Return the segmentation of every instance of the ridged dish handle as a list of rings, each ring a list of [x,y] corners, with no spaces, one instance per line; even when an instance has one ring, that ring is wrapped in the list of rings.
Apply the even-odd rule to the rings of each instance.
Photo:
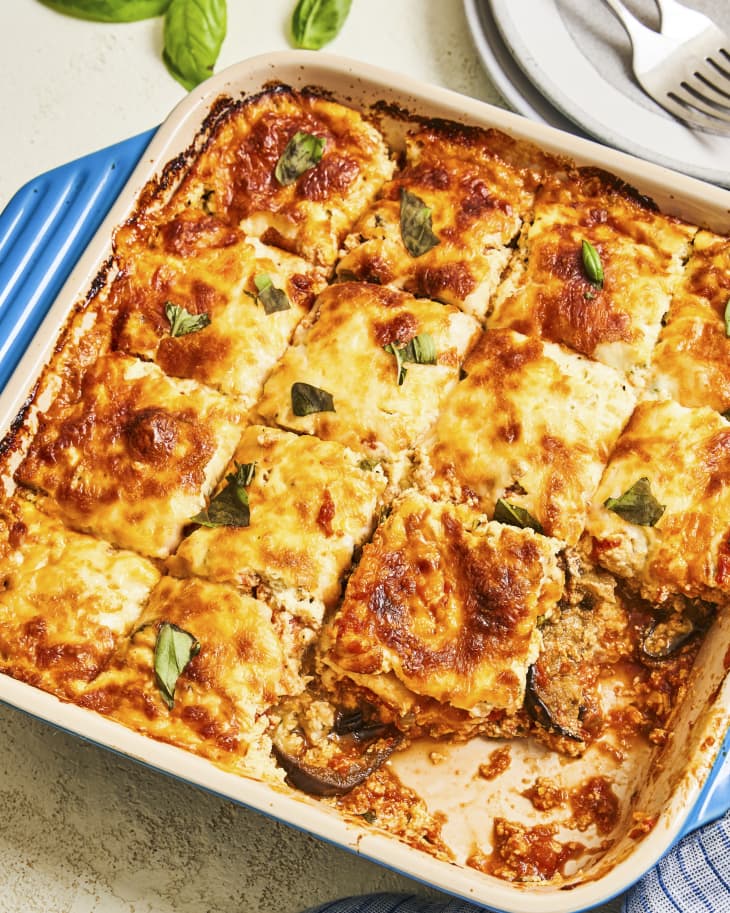
[[[4,387],[66,279],[116,199],[155,132],[156,128],[39,175],[19,189],[0,215],[0,390]]]

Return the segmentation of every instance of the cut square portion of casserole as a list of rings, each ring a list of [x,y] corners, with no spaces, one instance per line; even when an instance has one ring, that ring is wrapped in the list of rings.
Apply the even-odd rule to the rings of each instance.
[[[510,242],[515,239],[533,203],[534,194],[548,168],[560,167],[558,163],[529,143],[518,141],[494,129],[487,130],[434,120],[409,132],[406,137],[405,165],[383,189],[375,202],[362,217],[344,243],[344,254],[337,267],[338,276],[401,287],[417,295],[452,303],[482,319],[511,253]]]
[[[348,582],[342,605],[324,634],[322,661],[337,674],[371,691],[394,712],[401,725],[409,727],[408,716],[433,735],[454,729],[473,734],[481,725],[494,735],[494,724],[522,709],[528,665],[535,661],[540,648],[539,620],[550,616],[562,592],[564,580],[557,556],[560,543],[529,530],[493,522],[464,505],[436,502],[411,490],[395,502],[391,513],[377,529]]]
[[[495,299],[489,327],[505,327],[560,343],[626,373],[638,386],[643,383],[664,316],[690,250],[690,243],[696,228],[659,212],[653,202],[613,176],[593,169],[580,169],[548,179],[536,196],[533,221],[521,239],[520,248]]]
[[[251,426],[245,430],[226,475],[228,480],[213,498],[204,523],[183,541],[169,564],[172,572],[180,575],[193,574],[255,590],[306,624],[318,628],[325,608],[333,605],[341,594],[342,578],[349,569],[353,553],[370,534],[388,480],[383,472],[340,444],[262,426]],[[236,474],[248,471],[241,467],[250,467],[251,477],[244,480],[246,508],[235,512],[218,510],[221,500],[226,501]]]
[[[394,166],[381,133],[356,110],[313,94],[280,87],[233,105],[220,116],[211,138],[176,191],[172,206],[201,208],[267,243],[287,249],[317,264],[331,266],[336,259],[341,241],[381,186],[391,176]]]
[[[702,230],[696,235],[691,256],[675,294],[655,351],[649,394],[661,398],[673,398],[687,407],[709,406],[722,413],[730,411],[730,339],[728,335],[726,312],[730,295],[730,239]]]
[[[51,495],[68,524],[149,556],[166,557],[179,542],[184,526],[205,506],[206,498],[222,474],[240,437],[239,416],[233,401],[192,381],[169,379],[157,366],[114,353],[98,359],[75,384],[64,389],[39,418],[39,427],[15,475],[18,482]]]
[[[594,498],[586,529],[592,538],[593,554],[603,567],[626,580],[648,600],[662,604],[678,594],[718,602],[724,600],[730,592],[730,424],[710,408],[688,408],[669,401],[640,403],[617,444]]]
[[[267,423],[333,440],[375,457],[395,457],[418,442],[436,419],[441,405],[458,379],[460,363],[480,330],[475,319],[452,306],[414,297],[402,291],[365,283],[343,283],[330,286],[319,297],[309,326],[302,325],[293,343],[267,381],[257,411]]]
[[[451,393],[434,428],[430,444],[424,450],[419,478],[422,485],[454,498],[469,501],[498,519],[509,515],[513,522],[525,524],[575,545],[583,530],[586,513],[612,448],[633,409],[635,399],[625,378],[613,369],[576,354],[559,345],[505,330],[490,330],[485,333],[463,366],[466,375]]]
[[[129,637],[119,648],[104,671],[88,687],[79,703],[112,717],[139,732],[204,755],[233,769],[242,764],[246,770],[262,761],[258,753],[268,748],[264,734],[269,722],[265,712],[281,695],[298,692],[303,686],[279,640],[267,605],[230,587],[193,578],[185,580],[163,577],[152,593],[148,605]]]
[[[47,515],[24,497],[9,498],[0,504],[0,671],[61,696],[70,697],[104,667],[119,641],[131,630],[160,574],[152,562],[131,552],[119,550],[91,536],[69,530],[57,519]]]
[[[155,362],[170,376],[190,378],[242,399],[243,405],[249,409],[259,395],[266,376],[283,353],[299,320],[309,311],[317,292],[326,285],[325,273],[290,253],[245,240],[243,232],[201,211],[189,209],[166,221],[147,224],[144,220],[124,226],[115,236],[116,255],[121,269],[112,283],[106,310],[112,326],[112,348]]]

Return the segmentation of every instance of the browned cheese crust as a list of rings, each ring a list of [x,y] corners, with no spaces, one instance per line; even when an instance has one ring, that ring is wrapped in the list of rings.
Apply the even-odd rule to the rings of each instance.
[[[341,240],[384,182],[392,175],[393,165],[381,133],[353,109],[326,100],[316,95],[283,88],[246,101],[232,108],[190,170],[176,196],[175,206],[204,207],[227,223],[240,226],[246,234],[260,237],[265,243],[284,248],[320,265],[331,266],[335,261]],[[276,166],[291,139],[301,133],[325,140],[322,158],[290,184],[282,185],[275,175]]]
[[[637,384],[643,381],[660,327],[690,248],[690,242],[696,228],[659,213],[652,201],[642,196],[615,177],[592,169],[579,169],[566,176],[550,176],[537,195],[532,223],[524,234],[510,273],[497,294],[489,326],[509,327],[527,335],[536,335],[568,346],[626,373]],[[590,243],[598,255],[603,273],[602,282],[592,279],[582,260],[583,240]]]
[[[342,604],[325,639],[324,661],[341,674],[368,688],[405,716],[421,699],[437,701],[449,707],[465,710],[476,717],[488,719],[492,710],[515,712],[522,706],[526,668],[538,653],[537,618],[550,615],[562,591],[562,574],[556,562],[556,543],[530,531],[488,522],[467,508],[435,503],[411,493],[395,505],[392,514],[381,524],[349,581]]]
[[[167,377],[156,366],[116,354],[99,358],[83,376],[76,388],[57,398],[40,418],[39,428],[16,475],[18,481],[52,496],[66,520],[73,526],[150,556],[164,557],[176,546],[189,519],[205,506],[205,500],[230,457],[240,435],[238,410],[232,402],[190,381],[176,381]]]
[[[264,379],[287,346],[295,326],[311,307],[316,293],[325,285],[326,275],[301,259],[283,251],[247,242],[242,231],[200,210],[186,209],[164,222],[141,219],[120,229],[115,236],[115,248],[120,270],[111,287],[105,315],[112,328],[112,348],[154,361],[170,376],[191,378],[229,394],[239,396],[249,408],[259,396]],[[287,297],[278,310],[269,310],[260,302],[256,281],[265,277]],[[199,330],[174,332],[167,310],[171,306],[206,321]]]
[[[0,670],[63,697],[73,696],[104,667],[118,642],[125,637],[137,619],[151,590],[159,579],[159,572],[151,562],[131,552],[118,550],[98,539],[66,529],[60,521],[44,514],[27,499],[7,499],[0,507]]]
[[[434,120],[406,135],[405,165],[384,188],[345,242],[345,254],[337,265],[338,276],[400,287],[415,294],[455,304],[473,315],[482,317],[510,256],[509,244],[517,235],[532,206],[534,195],[546,172],[560,164],[527,142],[520,142],[495,129],[484,130]],[[413,255],[404,244],[401,228],[401,195],[406,190],[428,207],[438,244],[422,254]]]
[[[652,392],[659,396],[668,396],[689,407],[708,406],[722,413],[730,411],[730,346],[725,315],[730,295],[730,239],[700,230],[694,240],[692,254],[673,300],[655,352],[652,376]]]
[[[634,397],[622,376],[608,367],[575,354],[555,344],[504,330],[486,331],[464,365],[465,376],[453,390],[436,423],[428,451],[423,458],[424,484],[432,484],[438,491],[474,503],[491,515],[500,499],[528,511],[546,533],[574,544],[582,534],[586,512],[612,447],[633,408]]]

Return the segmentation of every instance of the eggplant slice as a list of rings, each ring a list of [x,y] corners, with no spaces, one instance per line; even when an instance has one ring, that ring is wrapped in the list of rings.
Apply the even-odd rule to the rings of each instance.
[[[714,615],[715,607],[701,600],[687,600],[674,611],[655,618],[645,631],[641,641],[641,651],[644,657],[654,661],[661,661],[670,658],[696,635],[706,632]]]
[[[362,783],[387,761],[403,740],[403,735],[394,726],[385,724],[371,717],[367,711],[360,708],[336,709],[329,706],[332,722],[328,729],[316,728],[316,736],[304,720],[312,705],[305,704],[285,715],[273,738],[273,754],[279,765],[286,771],[288,784],[313,796],[328,797],[344,795]]]

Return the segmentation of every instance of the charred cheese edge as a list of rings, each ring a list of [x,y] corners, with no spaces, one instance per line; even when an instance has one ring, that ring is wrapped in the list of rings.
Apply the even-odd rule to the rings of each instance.
[[[459,366],[478,333],[477,321],[452,306],[416,298],[402,291],[365,283],[338,283],[327,288],[319,297],[311,325],[303,328],[267,381],[256,411],[265,423],[337,441],[357,451],[379,457],[392,458],[418,443],[436,419],[440,408],[458,378]],[[404,381],[400,385],[397,358],[384,348],[390,345],[400,349],[423,332],[429,334],[435,346],[436,364],[407,363]],[[332,395],[333,409],[300,416],[293,412],[292,387],[302,382]]]
[[[72,697],[105,666],[117,644],[132,628],[160,574],[152,562],[129,551],[118,550],[97,538],[69,530],[57,519],[47,515],[24,497],[5,499],[0,505],[0,670],[60,696]]]
[[[489,321],[489,327],[508,327],[527,335],[535,335],[563,344],[627,374],[638,387],[644,384],[652,352],[673,293],[690,250],[690,243],[696,228],[658,212],[655,205],[624,183],[596,169],[580,169],[566,177],[553,176],[537,194],[532,222],[520,241],[520,251],[497,294]],[[592,280],[582,261],[582,241],[590,242],[599,256],[604,276],[601,284]]]
[[[325,609],[332,607],[341,594],[341,579],[349,569],[354,550],[369,537],[388,481],[381,467],[364,466],[361,456],[336,443],[261,426],[247,428],[233,457],[232,466],[255,463],[254,477],[247,487],[250,520],[246,527],[199,527],[183,541],[168,566],[179,576],[191,574],[267,592],[272,603],[282,606],[301,622],[318,629]]]
[[[153,591],[148,604],[128,638],[122,643],[104,671],[86,688],[80,703],[148,735],[241,768],[251,747],[255,748],[264,740],[267,721],[263,714],[283,693],[295,694],[304,684],[292,676],[271,619],[271,610],[265,604],[230,587],[194,578],[182,580],[164,576]],[[173,624],[196,640],[200,651],[190,659],[176,681],[171,709],[163,698],[155,676],[155,646],[162,623]]]
[[[325,273],[292,254],[263,245],[257,240],[247,241],[242,232],[201,211],[187,209],[168,220],[148,226],[143,223],[126,226],[115,237],[121,267],[111,286],[107,312],[112,328],[112,348],[154,362],[170,376],[190,378],[241,399],[244,407],[251,408],[260,393],[265,378],[286,347],[297,324],[309,310],[317,293],[326,285]],[[166,307],[172,305],[209,322],[199,330],[173,335]],[[271,312],[260,302],[256,279],[267,279],[286,296],[286,306]]]
[[[487,330],[464,364],[465,376],[452,392],[439,417],[419,471],[420,482],[448,496],[469,500],[491,515],[499,498],[527,510],[548,534],[575,545],[583,530],[586,513],[613,445],[631,413],[636,399],[624,377],[609,367],[590,360],[557,345],[506,330]]]
[[[700,230],[694,240],[692,254],[675,294],[654,354],[649,394],[658,398],[670,397],[687,407],[709,406],[722,414],[730,409],[730,341],[726,327],[725,314],[730,298],[730,239]]]
[[[341,279],[354,279],[397,286],[418,295],[453,304],[482,319],[512,252],[508,245],[517,236],[546,169],[557,162],[526,142],[521,143],[496,130],[485,130],[442,123],[427,124],[406,136],[406,166],[384,187],[376,201],[354,227],[344,244],[344,256],[338,261],[337,272]],[[430,211],[432,227],[439,243],[426,252],[414,257],[404,243],[400,227],[401,195],[404,190],[416,196]]]
[[[561,544],[532,532],[492,522],[465,506],[434,501],[414,491],[403,496],[377,530],[350,579],[342,603],[325,637],[324,662],[373,692],[404,714],[423,696],[481,717],[496,709],[515,712],[522,706],[527,668],[537,657],[540,641],[538,618],[550,616],[563,590],[563,575],[556,557]]]
[[[342,240],[381,186],[392,175],[394,165],[380,132],[356,110],[312,94],[281,88],[244,101],[230,111],[192,167],[176,193],[172,208],[193,206],[213,213],[224,221],[239,226],[248,235],[259,237],[265,243],[286,249],[320,265],[333,266]],[[279,184],[274,171],[290,140],[299,133],[324,139],[322,158],[289,185]]]
[[[72,397],[59,396],[39,419],[39,428],[15,476],[19,482],[48,494],[57,504],[65,520],[74,527],[151,557],[166,557],[179,542],[184,527],[205,505],[207,496],[217,482],[240,437],[239,414],[232,401],[192,381],[169,379],[156,365],[114,354],[100,357],[83,375]]]
[[[647,599],[662,604],[678,593],[690,597],[722,602],[730,592],[730,487],[727,483],[730,470],[730,424],[710,408],[686,408],[670,400],[640,403],[616,445],[594,499],[587,525],[596,559],[608,570],[625,579]],[[632,523],[604,505],[608,498],[619,498],[641,478],[648,478],[651,495],[665,510],[653,526]]]

